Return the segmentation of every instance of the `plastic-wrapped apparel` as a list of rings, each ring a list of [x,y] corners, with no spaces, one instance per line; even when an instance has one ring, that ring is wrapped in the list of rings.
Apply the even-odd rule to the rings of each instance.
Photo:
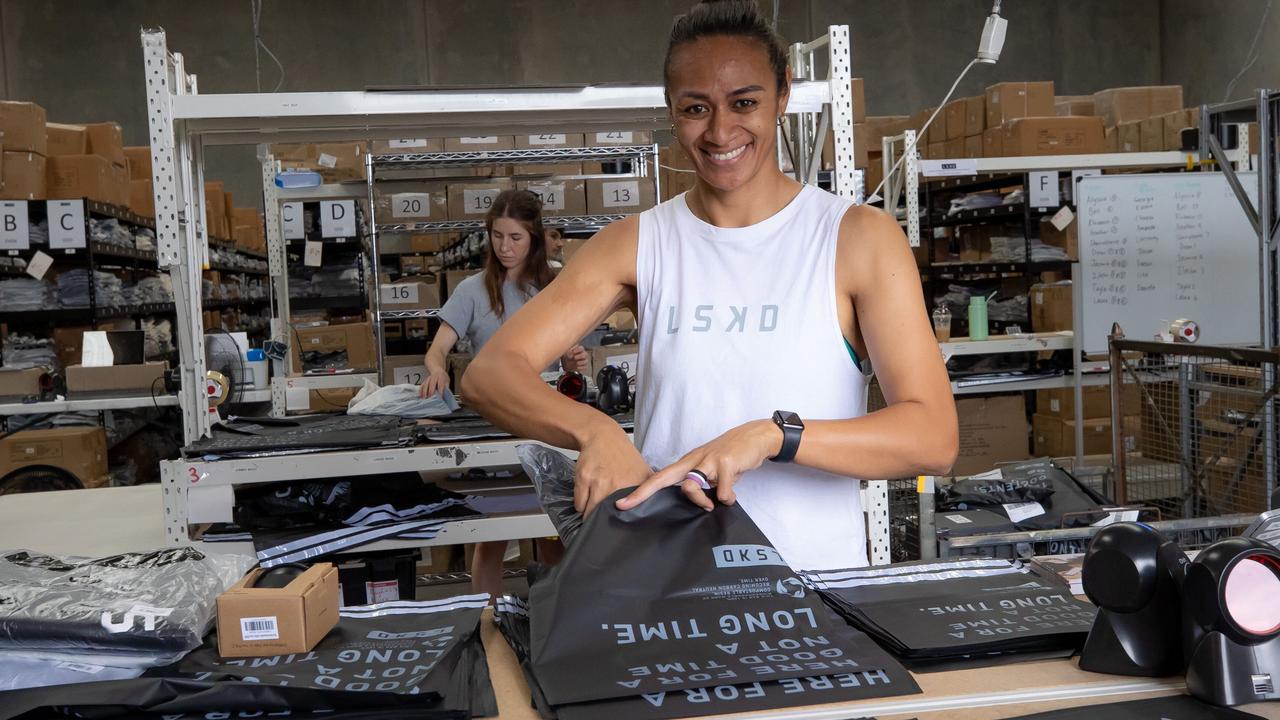
[[[408,418],[429,418],[447,416],[460,408],[451,391],[446,388],[441,394],[424,398],[419,395],[420,389],[418,385],[400,384],[381,387],[369,380],[365,380],[364,385],[357,395],[350,401],[347,412],[350,415],[387,415]]]
[[[496,715],[497,708],[478,631],[481,614],[490,596],[472,595],[427,602],[401,601],[342,610],[338,625],[311,652],[261,658],[220,659],[213,639],[174,665],[150,671],[144,678],[0,693],[0,720],[40,710],[90,718],[137,717],[143,712],[172,719],[223,717],[314,716],[328,718],[461,718]]]
[[[648,698],[663,694],[836,674],[865,673],[866,682],[848,691],[861,697],[890,696],[919,691],[902,667],[869,639],[834,616],[793,572],[740,506],[720,506],[708,513],[689,502],[677,488],[666,488],[632,511],[620,512],[613,503],[629,491],[619,491],[600,504],[570,544],[561,563],[531,586],[529,654],[533,680],[552,707],[620,698]],[[805,704],[806,698],[794,697],[791,704]]]
[[[69,682],[101,674],[117,678],[125,668],[139,669],[170,663],[198,646],[215,616],[216,596],[243,576],[253,561],[237,556],[209,556],[187,546],[144,553],[131,553],[91,560],[52,557],[22,550],[6,552],[0,559],[0,661],[8,671],[0,687],[14,688],[44,670]]]
[[[1009,655],[1033,653],[1038,657],[1071,655],[1083,644],[1096,614],[1096,607],[1071,595],[1069,587],[1058,578],[1041,578],[1020,562],[1000,559],[970,559],[951,561],[908,563],[877,568],[863,568],[804,573],[807,582],[816,588],[843,617],[878,640],[905,661],[918,668],[959,661],[990,660]]]
[[[995,471],[957,483],[954,490],[950,488],[938,489],[937,498],[939,511],[936,517],[938,533],[953,537],[995,532],[1038,530],[1089,526],[1109,516],[1102,508],[1107,500],[1083,484],[1048,459],[1036,459],[1004,466]]]

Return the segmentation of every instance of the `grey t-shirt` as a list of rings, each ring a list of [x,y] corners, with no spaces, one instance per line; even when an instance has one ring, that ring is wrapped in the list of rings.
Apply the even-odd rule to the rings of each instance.
[[[479,273],[463,279],[452,292],[439,314],[439,318],[450,325],[459,336],[469,338],[473,354],[478,353],[497,331],[505,320],[510,319],[536,292],[527,292],[512,281],[504,282],[502,290],[505,306],[505,315],[500,319],[492,309],[484,281],[484,273]],[[559,369],[558,362],[548,369],[552,371]]]

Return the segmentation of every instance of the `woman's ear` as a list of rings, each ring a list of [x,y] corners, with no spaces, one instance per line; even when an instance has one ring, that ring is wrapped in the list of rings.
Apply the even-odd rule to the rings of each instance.
[[[778,112],[779,116],[785,114],[789,98],[793,76],[790,66],[785,69],[785,84],[779,95],[779,103]]]

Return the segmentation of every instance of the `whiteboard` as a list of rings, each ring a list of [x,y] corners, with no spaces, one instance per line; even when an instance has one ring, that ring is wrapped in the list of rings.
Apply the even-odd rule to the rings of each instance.
[[[1146,340],[1167,329],[1170,322],[1186,317],[1200,324],[1200,345],[1251,345],[1260,343],[1260,259],[1258,238],[1222,173],[1163,174],[1090,176],[1079,181],[1078,214],[1080,319],[1076,324],[1085,353],[1105,352],[1112,324],[1118,322],[1129,339]],[[1256,173],[1237,173],[1251,200],[1256,203]]]

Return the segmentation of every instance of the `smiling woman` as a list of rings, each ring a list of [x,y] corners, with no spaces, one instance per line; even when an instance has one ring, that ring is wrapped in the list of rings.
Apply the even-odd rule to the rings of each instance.
[[[751,0],[702,1],[674,23],[664,67],[666,94],[675,138],[692,159],[698,177],[693,189],[639,215],[608,226],[579,251],[561,275],[497,333],[465,374],[462,391],[490,419],[524,436],[580,450],[574,501],[586,513],[620,488],[640,486],[617,503],[625,511],[664,487],[679,484],[689,500],[706,509],[739,501],[790,565],[800,570],[866,565],[865,526],[857,481],[946,472],[957,454],[957,422],[948,379],[932,333],[914,260],[897,222],[880,211],[863,207],[787,177],[776,164],[776,125],[786,106],[791,81],[782,43]],[[611,419],[539,383],[536,371],[620,305],[632,306],[641,322],[634,445]],[[866,413],[867,363],[875,364],[888,407]]]

